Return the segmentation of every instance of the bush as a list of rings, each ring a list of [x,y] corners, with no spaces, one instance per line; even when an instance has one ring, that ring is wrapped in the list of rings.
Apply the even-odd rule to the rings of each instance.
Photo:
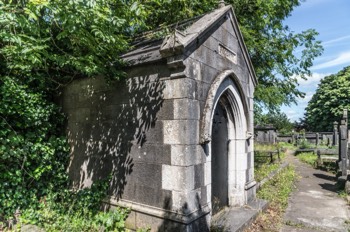
[[[0,221],[12,220],[17,209],[22,210],[35,205],[39,199],[53,189],[58,189],[67,183],[67,178],[66,169],[69,157],[69,149],[65,138],[59,136],[60,133],[59,128],[63,128],[63,117],[60,113],[58,107],[48,101],[44,95],[34,91],[26,85],[9,77],[5,77],[0,80],[0,133],[1,137],[0,144]]]
[[[313,147],[312,143],[311,145],[305,138],[303,140],[302,138],[299,144],[299,148],[302,149],[308,149]]]

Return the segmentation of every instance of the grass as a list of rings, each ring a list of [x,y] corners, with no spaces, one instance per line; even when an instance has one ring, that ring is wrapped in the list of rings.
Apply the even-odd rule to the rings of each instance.
[[[254,146],[254,150],[261,151],[268,151],[277,150],[278,146],[273,144],[263,144],[255,143]]]
[[[257,219],[250,228],[245,231],[249,232],[266,231],[272,232],[279,231],[281,227],[284,213],[288,205],[288,199],[290,195],[294,188],[294,182],[297,177],[295,170],[293,166],[288,166],[269,181],[261,188],[257,194],[257,198],[268,200],[270,204],[266,212],[260,214]]]
[[[284,148],[290,149],[294,149],[293,150],[297,148],[291,143],[283,142],[279,142],[278,144],[278,148],[279,147],[283,149]]]
[[[310,165],[313,167],[316,167],[317,161],[317,155],[313,154],[315,153],[309,152],[304,152],[297,155],[297,156],[300,161]]]
[[[255,180],[259,182],[269,175],[272,172],[278,169],[280,165],[280,164],[279,160],[278,162],[271,163],[270,157],[268,157],[268,155],[267,151],[274,151],[278,149],[279,145],[260,144],[256,144],[255,147],[254,165],[255,164],[254,170]],[[280,157],[282,161],[285,157],[285,153],[280,151]],[[277,161],[277,155],[274,155],[274,160]]]
[[[270,163],[265,163],[255,167],[255,179],[258,183],[259,182],[265,178],[272,172],[278,169],[280,165],[279,163],[269,164]]]
[[[297,156],[300,161],[305,163],[313,167],[313,168],[317,168],[328,172],[336,173],[337,168],[337,164],[334,162],[328,162],[324,161],[322,165],[319,166],[317,163],[317,159],[318,159],[317,155],[314,154],[310,152],[305,152],[297,155]]]

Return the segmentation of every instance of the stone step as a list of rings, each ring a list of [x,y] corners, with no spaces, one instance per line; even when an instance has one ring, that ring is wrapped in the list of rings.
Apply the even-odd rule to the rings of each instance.
[[[260,212],[266,210],[268,203],[267,201],[259,199],[255,199],[250,202],[246,205],[242,207],[229,207],[223,210],[217,214],[213,216],[211,225],[214,230],[218,228],[218,231],[240,232],[243,231],[251,225],[254,221]]]

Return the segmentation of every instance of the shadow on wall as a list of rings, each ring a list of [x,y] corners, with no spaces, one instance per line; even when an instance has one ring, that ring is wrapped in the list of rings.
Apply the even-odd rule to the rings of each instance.
[[[141,76],[107,84],[103,78],[97,78],[89,80],[78,80],[69,90],[64,105],[69,105],[68,114],[68,135],[72,153],[69,168],[69,174],[73,184],[73,188],[78,189],[90,186],[94,181],[104,179],[111,174],[111,179],[110,194],[119,199],[123,194],[124,188],[127,183],[127,176],[133,172],[133,160],[130,156],[129,153],[132,146],[142,146],[147,140],[147,132],[150,128],[155,126],[157,119],[156,115],[162,106],[163,100],[164,83],[157,78],[149,76]]]

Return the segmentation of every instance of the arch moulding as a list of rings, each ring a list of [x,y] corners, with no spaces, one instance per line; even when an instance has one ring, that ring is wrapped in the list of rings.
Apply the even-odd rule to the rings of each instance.
[[[245,129],[249,128],[248,127],[249,121],[249,116],[245,100],[242,98],[243,94],[242,88],[240,82],[236,76],[233,70],[225,70],[218,75],[213,82],[209,90],[202,116],[200,130],[200,144],[208,144],[211,140],[212,113],[215,108],[218,101],[221,95],[228,89],[230,90],[231,94],[235,95],[233,100],[235,101],[236,109],[240,112],[237,112],[236,116],[241,117],[239,120],[243,120]],[[230,79],[234,84],[234,86],[221,86],[226,79]],[[238,136],[247,138],[247,131],[243,131],[244,135]]]

